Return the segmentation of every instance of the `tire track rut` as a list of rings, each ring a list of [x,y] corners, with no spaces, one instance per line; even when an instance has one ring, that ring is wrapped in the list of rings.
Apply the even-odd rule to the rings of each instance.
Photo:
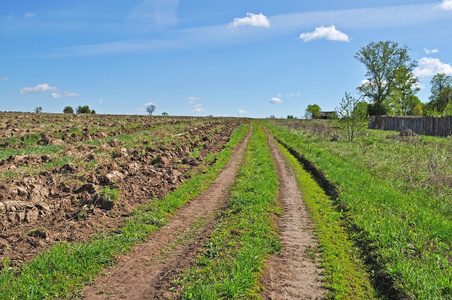
[[[173,279],[183,270],[193,263],[197,254],[201,249],[216,225],[216,210],[226,203],[228,198],[228,189],[233,183],[238,170],[242,163],[247,146],[252,130],[251,126],[245,138],[235,147],[227,164],[207,190],[199,196],[179,209],[170,222],[152,235],[147,242],[138,245],[127,255],[120,257],[118,264],[104,271],[107,276],[99,276],[91,286],[86,286],[83,292],[85,299],[156,299],[173,298],[178,293],[169,291]],[[193,234],[189,234],[194,221],[205,219],[205,225]]]
[[[271,257],[267,265],[268,269],[266,281],[266,290],[262,296],[265,299],[323,299],[328,292],[321,285],[319,272],[321,271],[309,256],[312,250],[316,247],[317,243],[312,232],[309,218],[299,190],[296,177],[293,170],[287,163],[283,155],[277,146],[274,137],[264,128],[268,136],[268,143],[277,166],[277,170],[280,183],[279,194],[279,202],[283,210],[283,216],[278,219],[277,223],[280,234],[282,248],[280,253]]]

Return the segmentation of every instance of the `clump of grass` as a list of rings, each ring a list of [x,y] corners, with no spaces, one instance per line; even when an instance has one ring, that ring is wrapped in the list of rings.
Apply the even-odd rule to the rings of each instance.
[[[111,189],[109,186],[105,186],[105,187],[98,191],[96,193],[94,197],[94,205],[97,205],[105,209],[109,209],[113,208],[113,206],[117,204],[120,198],[120,190],[115,188]]]
[[[272,224],[272,215],[279,210],[276,200],[277,196],[278,182],[273,161],[267,145],[265,133],[256,123],[250,140],[245,162],[237,176],[234,186],[231,191],[231,198],[229,206],[221,215],[221,221],[205,246],[204,252],[198,256],[195,266],[186,271],[184,275],[174,283],[186,286],[181,297],[185,299],[258,299],[261,288],[259,282],[266,258],[280,249],[279,239]]]

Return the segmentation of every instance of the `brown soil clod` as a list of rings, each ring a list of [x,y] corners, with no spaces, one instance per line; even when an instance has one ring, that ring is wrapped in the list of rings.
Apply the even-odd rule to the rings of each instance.
[[[285,160],[283,155],[278,148],[273,137],[269,136],[268,143],[277,166],[277,170],[280,183],[279,194],[279,202],[283,209],[283,216],[277,220],[277,224],[280,234],[282,249],[279,255],[272,256],[268,262],[266,276],[266,290],[262,295],[264,299],[323,299],[327,292],[322,286],[319,267],[314,263],[315,253],[311,250],[316,248],[317,243],[314,237],[307,212],[300,193],[294,172]]]

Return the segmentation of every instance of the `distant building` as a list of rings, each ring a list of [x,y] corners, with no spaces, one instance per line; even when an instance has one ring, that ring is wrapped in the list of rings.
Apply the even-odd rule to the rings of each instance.
[[[331,119],[335,118],[336,114],[335,111],[320,111],[320,115],[319,119]]]

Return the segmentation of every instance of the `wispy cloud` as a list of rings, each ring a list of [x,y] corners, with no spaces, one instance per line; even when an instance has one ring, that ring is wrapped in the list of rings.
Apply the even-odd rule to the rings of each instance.
[[[58,90],[56,89],[58,88],[49,86],[47,83],[43,83],[45,84],[40,84],[34,87],[26,87],[19,91],[21,92],[18,93],[23,94],[32,94],[44,92],[50,90]]]
[[[51,97],[55,99],[67,97],[74,97],[81,96],[81,94],[65,91],[63,92],[55,92],[50,94],[50,98]]]
[[[141,26],[149,26],[154,27],[160,29],[177,24],[178,22],[177,14],[177,10],[179,5],[179,0],[145,0],[140,3],[128,14],[127,19],[130,24],[141,24]]]
[[[277,97],[272,97],[274,98],[271,98],[269,102],[271,103],[269,104],[278,104],[282,102],[281,98]]]
[[[443,63],[438,59],[436,58],[424,57],[419,60],[419,65],[413,72],[414,75],[420,78],[432,77],[433,76],[437,74],[441,74],[452,75],[452,66],[449,64]]]
[[[301,96],[301,93],[297,92],[299,93],[291,93],[287,95],[288,98],[297,96]]]
[[[199,112],[197,113],[201,112],[205,111],[205,110],[202,105],[203,104],[195,104],[193,107],[192,112]]]
[[[301,39],[305,42],[318,39],[325,39],[334,41],[338,41],[349,42],[349,38],[346,34],[342,32],[337,30],[333,24],[332,26],[328,27],[320,26],[322,27],[317,27],[313,32],[309,32],[300,34],[299,39]]]
[[[444,9],[445,10],[452,10],[452,0],[445,0],[440,4],[440,8]]]
[[[9,78],[0,78],[0,81],[5,81],[9,80]]]
[[[97,44],[75,46],[61,49],[59,56],[97,55],[101,54],[133,52],[164,51],[171,49],[181,49],[211,47],[220,47],[226,45],[238,44],[271,39],[284,35],[299,34],[300,30],[308,30],[322,24],[333,24],[342,30],[376,28],[402,26],[419,25],[452,18],[452,10],[440,9],[438,4],[429,4],[394,6],[356,9],[306,12],[269,16],[250,14],[243,18],[237,18],[230,23],[173,30],[167,35],[157,39],[133,39]],[[316,34],[328,38],[333,38],[346,40],[346,34],[340,35],[341,31],[335,32],[332,27],[324,27],[324,29],[312,32],[306,32],[304,38],[313,38]],[[130,18],[137,20],[146,19],[143,15],[142,19],[137,9],[137,14]],[[267,20],[271,30],[258,30],[266,25]],[[241,27],[241,30],[231,30],[231,25],[235,28]],[[149,5],[154,2],[145,1],[141,3]]]
[[[103,104],[103,101],[105,100],[102,99],[98,100],[99,105],[100,104]]]
[[[263,27],[268,28],[270,27],[270,23],[267,17],[262,14],[263,13],[256,14],[250,13],[248,12],[244,18],[236,18],[229,24],[229,28],[233,29],[239,27],[244,26]]]
[[[245,110],[241,109],[237,112],[240,116],[241,115],[248,114],[249,112]]]
[[[424,48],[424,51],[426,55],[437,53],[440,51],[437,49],[430,49]]]
[[[24,14],[24,18],[30,18],[35,16],[35,14],[33,13],[27,12]]]

